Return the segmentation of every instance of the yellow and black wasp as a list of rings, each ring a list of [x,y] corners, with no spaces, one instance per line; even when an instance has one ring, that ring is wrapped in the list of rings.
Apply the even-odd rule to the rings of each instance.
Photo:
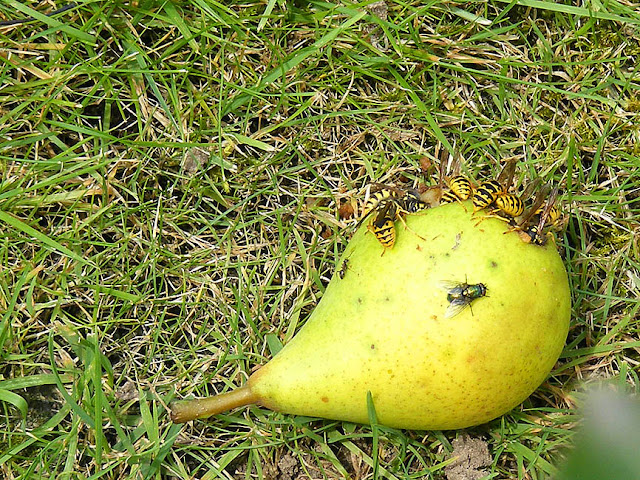
[[[487,292],[487,288],[483,283],[473,284],[468,284],[465,279],[464,283],[449,281],[444,281],[440,282],[441,287],[447,291],[447,301],[450,303],[445,312],[444,318],[450,318],[460,313],[468,306],[471,308],[471,303],[477,299],[486,296]]]
[[[396,236],[395,221],[398,214],[398,206],[394,199],[387,199],[377,205],[375,217],[368,228],[375,236],[384,248],[382,254],[384,254],[387,249],[391,249],[394,245],[396,240]]]
[[[472,197],[474,212],[488,207],[494,204],[499,197],[504,198],[501,202],[506,209],[510,211],[515,211],[515,209],[520,207],[521,200],[516,196],[508,193],[509,188],[512,184],[516,166],[515,159],[509,159],[496,180],[492,179],[482,182],[475,190]],[[523,204],[521,209],[525,210]],[[518,198],[518,200],[513,199]]]
[[[365,205],[363,209],[363,218],[367,217],[367,216],[383,202],[387,200],[393,200],[397,199],[401,196],[401,192],[397,189],[381,184],[374,184],[375,187],[379,187],[379,189],[371,194],[367,197]]]
[[[373,184],[378,190],[370,194],[365,204],[363,211],[363,217],[365,217],[380,205],[384,204],[388,200],[394,201],[399,209],[399,213],[406,214],[415,213],[420,210],[427,207],[426,203],[422,200],[418,191],[411,189],[404,191],[400,189],[382,184]]]
[[[396,206],[395,219],[400,221],[404,226],[405,230],[409,230],[415,235],[425,241],[425,238],[418,234],[408,227],[403,217],[409,214],[414,214],[423,209],[429,206],[422,200],[418,190],[410,189],[401,194],[401,196],[395,197],[393,200]]]
[[[499,216],[504,216],[514,218],[524,214],[525,206],[523,200],[517,195],[512,193],[502,192],[499,193],[494,202],[496,209],[495,213]]]
[[[427,204],[422,200],[419,192],[413,189],[409,189],[399,198],[397,200],[398,207],[400,208],[401,213],[410,214],[415,213],[427,207]]]
[[[534,215],[539,215],[540,222],[546,214],[544,220],[544,224],[548,225],[555,229],[560,229],[562,221],[562,214],[560,210],[556,205],[555,202],[558,192],[558,188],[555,188],[550,194],[546,203],[537,209]]]
[[[539,191],[532,205],[517,224],[515,228],[521,238],[524,242],[542,246],[546,244],[551,233],[545,230],[545,226],[549,226],[552,228],[559,228],[561,217],[561,211],[554,205],[558,194],[558,187],[555,187],[547,197],[549,186],[546,186]]]
[[[439,181],[441,188],[446,183],[448,190],[444,191],[440,199],[440,204],[452,203],[456,201],[463,201],[469,199],[473,193],[473,185],[469,179],[462,175],[460,175],[460,159],[457,155],[453,160],[452,169],[452,176],[447,178],[444,172],[446,171],[445,161],[449,157],[448,152],[444,151],[444,155],[440,159],[440,181]]]
[[[377,238],[384,248],[383,253],[394,246],[396,239],[395,221],[399,220],[408,228],[402,216],[414,213],[427,206],[422,200],[419,193],[415,190],[409,190],[405,191],[384,185],[380,185],[382,188],[370,195],[365,205],[363,216],[358,225],[373,212],[373,219],[368,228]]]
[[[541,179],[537,178],[529,183],[522,194],[518,195],[510,193],[499,193],[493,205],[494,207],[489,216],[493,216],[505,220],[512,226],[516,226],[521,219],[530,212],[530,209],[526,209],[525,202],[532,197],[534,192],[539,191]]]
[[[456,197],[460,200],[467,200],[472,196],[473,192],[473,185],[469,179],[461,175],[457,175],[449,180],[448,184],[450,191],[454,193]]]

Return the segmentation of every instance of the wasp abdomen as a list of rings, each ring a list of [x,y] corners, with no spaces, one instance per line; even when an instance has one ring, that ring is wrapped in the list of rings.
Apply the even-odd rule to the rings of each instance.
[[[457,196],[452,190],[448,190],[442,194],[442,196],[440,200],[440,204],[444,204],[453,203],[459,200]]]
[[[470,181],[465,177],[459,175],[451,179],[448,183],[450,190],[454,193],[457,198],[461,200],[467,200],[472,195],[473,191],[473,187]]]
[[[388,200],[396,197],[395,193],[388,189],[384,189],[379,191],[372,194],[365,205],[364,209],[363,216],[367,216],[368,214],[382,203]]]
[[[388,199],[383,202],[379,203],[376,209],[377,214],[368,228],[375,236],[385,249],[392,248],[396,240],[395,220],[398,213],[398,207],[395,199]]]
[[[380,224],[376,222],[371,226],[371,230],[374,234],[380,243],[386,248],[391,248],[394,246],[396,238],[396,232],[394,222],[393,220],[387,218]]]
[[[522,215],[525,209],[524,203],[521,198],[516,195],[508,193],[500,193],[495,200],[495,206],[499,209],[505,214],[511,217],[516,217]]]
[[[487,207],[492,204],[503,190],[503,188],[499,182],[495,180],[489,180],[482,183],[475,191],[473,195],[472,200],[474,207],[474,211],[476,211]]]
[[[548,208],[547,216],[546,219],[546,223],[554,227],[558,227],[557,226],[561,217],[561,213],[559,209],[555,205]],[[545,206],[541,206],[535,213],[535,215],[540,216],[545,208]]]

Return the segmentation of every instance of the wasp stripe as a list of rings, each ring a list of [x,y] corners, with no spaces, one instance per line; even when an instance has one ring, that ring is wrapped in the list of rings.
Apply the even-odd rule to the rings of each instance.
[[[496,206],[505,214],[512,217],[516,217],[522,215],[525,209],[524,204],[520,197],[513,194],[505,193],[500,193],[495,200]]]
[[[440,204],[446,204],[456,202],[459,198],[452,190],[448,190],[442,194],[442,196],[440,200]]]
[[[383,202],[391,198],[396,197],[393,191],[387,189],[383,189],[383,190],[373,193],[370,197],[365,205],[363,215],[364,216],[368,215],[370,212]]]
[[[404,195],[402,198],[397,200],[398,205],[400,209],[404,213],[415,213],[421,209],[425,204],[421,199],[419,194],[415,191],[409,190]]]
[[[387,219],[384,224],[380,226],[374,224],[373,232],[376,237],[381,244],[386,248],[392,248],[395,243],[396,237],[396,233],[395,226],[393,221]]]
[[[467,200],[471,196],[473,188],[471,182],[466,178],[462,176],[457,176],[453,178],[448,182],[450,190],[455,194],[458,199],[463,200]]]
[[[552,206],[549,210],[547,216],[546,223],[550,224],[555,226],[558,222],[561,216],[560,210],[556,206]],[[544,204],[533,214],[538,216],[542,214],[542,213],[545,208]]]
[[[492,204],[495,200],[499,193],[503,191],[503,187],[495,180],[489,180],[482,183],[475,191],[472,199],[475,211],[485,208]]]

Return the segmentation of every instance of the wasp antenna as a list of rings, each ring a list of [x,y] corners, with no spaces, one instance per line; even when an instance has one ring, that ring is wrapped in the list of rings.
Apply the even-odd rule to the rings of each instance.
[[[441,145],[439,142],[436,147],[436,151],[435,153],[438,160],[439,170],[439,174],[438,187],[443,188],[445,184],[446,172],[447,171],[448,153],[446,150],[440,150]]]

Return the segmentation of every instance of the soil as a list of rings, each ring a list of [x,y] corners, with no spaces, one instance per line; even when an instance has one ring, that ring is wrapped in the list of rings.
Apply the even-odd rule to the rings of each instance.
[[[473,438],[466,434],[463,434],[452,441],[453,450],[449,458],[455,458],[454,462],[445,467],[445,473],[447,480],[478,480],[488,475],[488,471],[484,467],[491,465],[491,458],[489,454],[488,446],[486,442],[480,438]]]

